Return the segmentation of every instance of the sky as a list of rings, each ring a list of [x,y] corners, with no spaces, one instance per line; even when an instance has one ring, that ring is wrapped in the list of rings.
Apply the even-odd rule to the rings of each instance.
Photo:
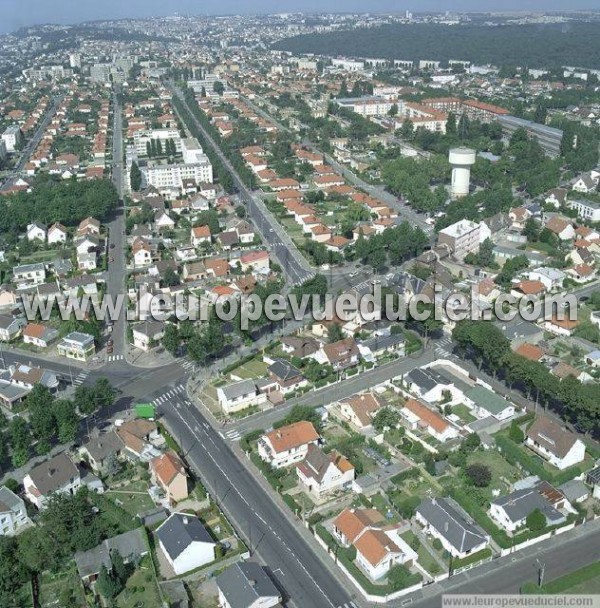
[[[0,0],[0,32],[11,32],[23,26],[47,23],[74,23],[97,19],[160,16],[178,12],[184,14],[247,14],[283,12],[363,12],[402,11],[406,10],[421,11],[440,11],[444,10],[467,11],[479,11],[493,7],[478,0]],[[507,0],[499,0],[493,4],[494,11],[517,10],[577,10],[598,8],[598,0]]]

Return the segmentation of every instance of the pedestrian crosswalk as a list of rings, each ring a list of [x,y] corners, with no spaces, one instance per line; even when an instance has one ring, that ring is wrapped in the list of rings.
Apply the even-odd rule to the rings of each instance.
[[[345,603],[338,606],[337,608],[358,608],[354,602],[352,601]]]
[[[89,372],[87,371],[82,371],[73,379],[72,384],[75,386],[80,386],[85,380],[89,374]]]
[[[194,362],[186,359],[181,359],[183,360],[179,360],[179,363],[185,370],[190,371],[194,368],[195,364]]]
[[[124,360],[126,356],[122,355],[108,355],[106,359],[107,362],[117,361]]]
[[[448,337],[444,337],[437,341],[436,342],[435,351],[437,355],[443,357],[447,357],[451,355],[452,351],[452,339]]]
[[[231,441],[238,441],[241,437],[241,435],[238,430],[232,429],[224,433],[224,437]]]
[[[152,401],[152,404],[156,406],[164,403],[174,398],[184,396],[186,393],[186,389],[184,384],[180,384],[159,396]]]

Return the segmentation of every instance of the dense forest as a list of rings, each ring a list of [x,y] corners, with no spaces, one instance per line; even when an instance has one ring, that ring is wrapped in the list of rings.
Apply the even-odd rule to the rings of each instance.
[[[473,25],[448,26],[435,24],[392,24],[374,28],[351,30],[298,36],[278,41],[272,48],[299,53],[311,53],[334,56],[339,55],[409,60],[427,59],[445,61],[452,59],[470,60],[479,64],[510,65],[525,65],[529,67],[552,67],[568,65],[595,68],[600,64],[600,39],[597,25],[592,23],[576,22],[567,24],[483,26]]]

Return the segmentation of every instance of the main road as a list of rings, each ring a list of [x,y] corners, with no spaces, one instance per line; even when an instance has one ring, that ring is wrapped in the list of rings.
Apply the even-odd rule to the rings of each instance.
[[[298,250],[295,244],[268,210],[258,196],[252,193],[242,180],[226,156],[201,123],[196,119],[181,90],[174,83],[169,83],[170,90],[182,103],[187,110],[195,126],[202,134],[205,141],[212,149],[229,172],[240,195],[246,207],[248,215],[255,224],[262,235],[263,241],[277,258],[289,282],[297,285],[313,277],[315,272],[306,259]]]

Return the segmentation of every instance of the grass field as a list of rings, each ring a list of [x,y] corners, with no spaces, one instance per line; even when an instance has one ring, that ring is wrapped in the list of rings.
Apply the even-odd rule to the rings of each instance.
[[[132,575],[128,580],[125,589],[117,596],[116,605],[120,608],[135,608],[160,606],[162,605],[158,588],[149,558],[144,558],[140,566]]]
[[[472,415],[469,409],[463,404],[459,404],[452,407],[452,413],[458,416],[464,424],[468,424],[476,420],[476,417]]]
[[[244,379],[255,379],[266,375],[268,365],[262,361],[255,358],[232,371],[231,374]]]
[[[113,500],[118,501],[122,509],[134,516],[154,508],[154,503],[147,492],[148,488],[148,483],[142,480],[129,483],[127,486],[120,487],[113,490],[107,490],[106,495]]]
[[[515,467],[507,462],[500,453],[494,450],[479,450],[474,453],[470,454],[467,460],[468,464],[478,463],[483,464],[489,467],[492,473],[492,480],[489,488],[507,488],[507,484],[501,480],[503,478],[512,482],[519,479],[520,475]]]
[[[86,605],[84,592],[78,574],[74,568],[70,568],[69,570],[54,576],[47,573],[42,576],[40,580],[40,605],[44,608],[54,607],[59,606],[61,599],[61,592],[65,587],[70,589],[81,607]]]
[[[419,546],[416,550],[418,554],[418,560],[420,565],[428,572],[433,575],[441,573],[442,569],[440,565],[410,529],[400,535],[412,548],[414,542],[419,542]]]

